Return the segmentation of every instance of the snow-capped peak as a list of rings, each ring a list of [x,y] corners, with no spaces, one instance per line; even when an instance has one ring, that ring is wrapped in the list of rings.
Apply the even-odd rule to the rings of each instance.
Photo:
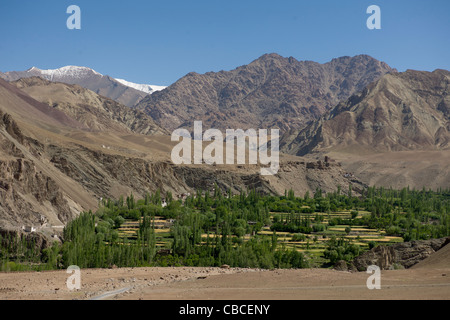
[[[134,83],[121,79],[115,79],[115,80],[124,85],[130,87],[148,94],[151,94],[157,91],[160,91],[165,89],[167,87],[163,86],[160,86],[144,84],[138,84]]]
[[[56,69],[40,70],[34,67],[33,66],[32,70],[37,71],[39,70],[42,75],[46,77],[50,80],[53,80],[55,76],[60,77],[64,76],[74,78],[81,78],[92,74],[102,76],[101,74],[91,69],[86,67],[72,66],[66,66],[58,69]]]

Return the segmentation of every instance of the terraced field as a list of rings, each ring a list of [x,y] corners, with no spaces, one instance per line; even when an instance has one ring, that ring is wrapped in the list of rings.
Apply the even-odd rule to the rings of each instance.
[[[173,222],[157,216],[152,221],[155,227],[154,231],[156,235],[156,246],[158,250],[169,249],[171,246],[172,239],[170,237],[170,228]],[[137,239],[139,228],[139,224],[143,220],[139,221],[131,220],[126,220],[118,230],[119,234],[119,238],[126,238],[131,241]]]
[[[303,253],[307,253],[315,262],[319,263],[324,262],[323,253],[327,247],[327,243],[333,236],[337,238],[343,238],[354,244],[358,245],[364,250],[369,250],[369,243],[382,244],[396,243],[405,241],[401,237],[387,236],[385,230],[372,229],[360,226],[340,225],[329,225],[329,220],[335,218],[350,219],[351,215],[350,211],[344,211],[342,212],[335,212],[330,214],[326,213],[300,214],[300,219],[309,219],[313,224],[316,223],[324,224],[326,229],[320,232],[313,232],[309,234],[282,232],[275,232],[279,244],[289,249],[294,248],[298,251]],[[263,236],[272,237],[274,233],[269,226],[265,226],[258,234]],[[272,212],[271,218],[273,221],[275,214],[283,219],[290,214],[286,213]],[[371,213],[365,211],[359,211],[356,217],[360,218]],[[315,221],[318,215],[320,221]],[[295,240],[303,237],[305,240]]]

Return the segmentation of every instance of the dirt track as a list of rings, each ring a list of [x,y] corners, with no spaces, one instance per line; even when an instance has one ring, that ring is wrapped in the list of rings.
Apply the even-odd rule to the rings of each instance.
[[[422,268],[405,270],[383,271],[381,277],[381,290],[369,290],[366,286],[366,281],[370,275],[365,273],[352,273],[321,269],[283,270],[222,269],[214,268],[147,268],[103,270],[94,269],[81,271],[82,288],[78,291],[69,291],[66,286],[66,280],[70,275],[63,271],[32,273],[0,273],[0,300],[52,300],[91,299],[176,300],[260,300],[355,299],[411,299],[415,300],[430,299],[441,299],[450,300],[450,266],[438,269]]]

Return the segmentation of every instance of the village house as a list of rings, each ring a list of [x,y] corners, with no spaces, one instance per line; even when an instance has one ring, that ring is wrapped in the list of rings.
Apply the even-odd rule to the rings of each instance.
[[[32,226],[22,226],[22,230],[28,233],[32,233],[36,232],[36,228]]]

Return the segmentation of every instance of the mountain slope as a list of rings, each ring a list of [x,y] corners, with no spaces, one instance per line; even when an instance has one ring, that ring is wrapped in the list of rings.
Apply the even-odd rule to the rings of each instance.
[[[133,109],[109,99],[102,97],[91,91],[83,88],[77,85],[70,85],[62,83],[51,82],[37,77],[25,78],[11,83],[35,99],[48,105],[54,109],[59,110],[70,116],[94,131],[110,131],[128,133],[132,132],[146,135],[163,134],[168,134],[168,132],[156,125],[152,119],[141,111]]]
[[[192,126],[193,121],[202,120],[205,126],[219,129],[230,128],[267,128],[278,127],[284,131],[294,128],[302,128],[309,122],[318,118],[342,100],[357,92],[386,73],[395,71],[384,63],[365,55],[338,58],[324,64],[308,61],[298,61],[292,57],[284,58],[276,54],[267,54],[247,65],[243,66],[231,71],[210,72],[205,74],[190,73],[163,91],[145,97],[137,106],[148,113],[159,124],[169,129],[173,129],[184,126]]]
[[[376,152],[416,150],[440,150],[450,148],[450,101],[449,92],[450,72],[443,70],[437,70],[433,72],[425,72],[409,70],[403,73],[389,74],[384,76],[378,81],[370,85],[360,93],[353,96],[345,102],[339,104],[329,113],[303,130],[292,132],[284,137],[282,143],[282,150],[291,154],[302,155],[315,151],[343,151],[359,153],[363,151]]]
[[[56,169],[37,159],[42,155],[43,145],[33,137],[41,137],[23,129],[33,123],[33,132],[46,131],[50,135],[61,132],[63,129],[67,132],[86,129],[83,125],[63,113],[35,100],[12,85],[0,79],[0,226],[19,226],[23,224],[40,221],[41,214],[54,225],[60,225],[72,219],[82,208],[95,204],[94,200],[72,180],[68,178],[61,177]]]
[[[124,83],[108,76],[103,75],[87,67],[67,66],[58,69],[50,70],[41,70],[35,67],[25,71],[16,71],[0,74],[0,78],[9,81],[15,81],[23,78],[38,77],[54,82],[60,82],[68,84],[76,84],[93,91],[98,94],[102,95],[128,106],[132,107],[142,100],[146,96],[150,93],[148,88],[142,88],[130,82]],[[162,87],[155,86],[152,91],[163,89]],[[145,89],[142,92],[140,89]]]
[[[5,112],[9,114],[21,122],[31,123],[36,127],[44,128],[51,131],[58,131],[62,128],[73,130],[81,129],[79,130],[88,129],[85,125],[68,116],[63,112],[53,108],[44,103],[39,102],[13,85],[5,81],[0,79],[0,107]]]

